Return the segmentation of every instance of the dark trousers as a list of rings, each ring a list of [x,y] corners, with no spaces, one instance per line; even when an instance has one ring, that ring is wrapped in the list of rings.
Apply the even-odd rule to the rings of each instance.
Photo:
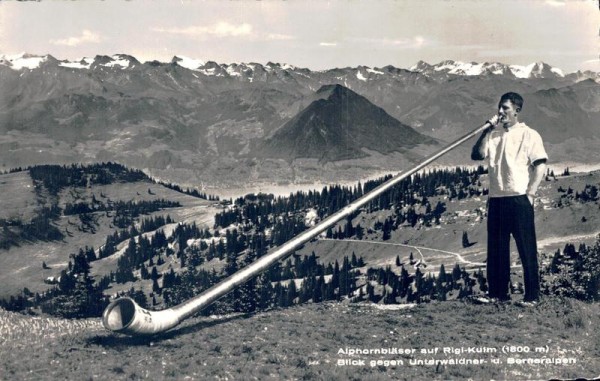
[[[525,292],[524,301],[538,300],[540,289],[536,238],[534,220],[534,210],[526,195],[506,197],[493,197],[489,199],[488,220],[488,248],[487,271],[489,286],[489,296],[501,299],[509,299],[508,289],[510,280],[510,234],[514,237],[523,267]]]

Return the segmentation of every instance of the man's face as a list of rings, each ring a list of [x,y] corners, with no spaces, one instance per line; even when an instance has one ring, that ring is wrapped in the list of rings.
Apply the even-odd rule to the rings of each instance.
[[[507,100],[499,104],[499,108],[498,112],[499,116],[499,123],[506,124],[511,126],[517,123],[518,113],[514,104],[509,100]]]

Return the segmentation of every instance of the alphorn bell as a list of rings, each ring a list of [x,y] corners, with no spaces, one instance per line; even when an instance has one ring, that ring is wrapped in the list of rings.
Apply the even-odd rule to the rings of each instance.
[[[138,306],[133,299],[126,297],[120,298],[110,303],[103,312],[103,324],[105,328],[114,332],[132,335],[151,335],[166,331],[176,326],[184,320],[205,308],[215,301],[246,282],[262,273],[276,263],[288,257],[307,242],[320,234],[394,186],[404,179],[420,170],[435,160],[486,129],[493,126],[491,122],[486,123],[460,138],[423,161],[407,172],[400,173],[336,212],[313,227],[303,232],[264,256],[215,285],[196,296],[176,306],[160,311],[150,311]]]

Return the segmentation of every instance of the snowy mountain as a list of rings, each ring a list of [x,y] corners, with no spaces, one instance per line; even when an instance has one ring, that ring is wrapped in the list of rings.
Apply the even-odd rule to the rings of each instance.
[[[306,157],[320,162],[309,169],[313,175],[336,179],[340,171],[337,161],[357,160],[347,167],[349,176],[358,176],[357,165],[365,170],[393,169],[421,159],[431,153],[427,145],[395,151],[386,141],[369,141],[369,133],[383,127],[387,136],[393,136],[396,122],[436,139],[448,141],[461,135],[488,118],[494,110],[498,95],[508,91],[518,91],[526,98],[523,115],[542,122],[544,131],[554,146],[550,154],[555,159],[595,160],[595,149],[574,151],[581,157],[574,158],[571,147],[596,144],[600,138],[600,76],[592,72],[564,73],[543,63],[520,67],[495,63],[476,64],[447,61],[434,65],[421,61],[408,70],[389,66],[374,68],[363,66],[316,71],[281,63],[237,63],[225,64],[176,56],[169,62],[142,62],[127,54],[101,55],[70,61],[49,56],[21,55],[0,57],[0,169],[44,163],[67,163],[84,161],[118,161],[176,181],[240,181],[288,179],[308,173],[297,168],[297,162]],[[349,135],[323,141],[319,148],[330,152],[321,154],[284,138],[288,131],[306,144],[319,141],[321,130],[333,137],[343,125],[357,138],[347,140]],[[365,110],[365,115],[350,115],[339,100],[346,100]],[[318,89],[339,84],[328,99]],[[271,142],[265,150],[256,149],[269,137]],[[339,116],[327,123],[327,113]],[[288,155],[282,155],[282,146],[289,147]],[[320,99],[327,104],[312,104]],[[339,99],[332,95],[346,94]]]
[[[93,58],[87,57],[72,61],[65,60],[59,61],[50,55],[38,56],[25,53],[15,55],[0,55],[0,65],[6,66],[14,70],[19,71],[25,69],[32,70],[37,69],[48,63],[56,63],[57,66],[74,69],[92,69],[97,66],[128,68],[132,68],[136,65],[140,65],[140,62],[135,58],[131,56],[123,54],[118,54],[111,56],[97,56]]]
[[[482,63],[447,60],[432,65],[422,60],[408,69],[427,76],[439,79],[451,75],[469,76],[492,75],[512,76],[523,79],[532,78],[564,78],[568,76],[584,79],[600,79],[600,74],[588,71],[565,74],[563,70],[551,66],[543,62],[535,62],[525,66],[511,65],[495,62],[486,62]],[[272,73],[281,71],[296,72],[305,72],[310,70],[296,67],[292,65],[275,63],[270,62],[265,65],[254,63],[243,63],[221,64],[210,61],[204,61],[179,55],[173,57],[170,62],[150,61],[145,64],[162,65],[175,64],[190,70],[199,72],[207,76],[222,76],[239,77],[246,80],[257,77],[263,72]],[[136,58],[125,54],[118,54],[107,56],[86,57],[72,61],[64,60],[59,61],[49,55],[38,56],[25,53],[15,55],[0,55],[0,66],[7,66],[14,70],[33,69],[39,68],[42,63],[56,61],[59,66],[74,69],[91,69],[96,66],[115,67],[126,69],[131,69],[141,64]],[[389,75],[391,71],[363,66],[354,68],[338,69],[333,70],[351,70],[356,79],[363,81],[375,80],[380,76]],[[331,71],[327,70],[319,73],[326,73]]]
[[[543,62],[536,62],[526,66],[510,65],[495,62],[491,63],[485,62],[486,63],[466,62],[447,60],[434,65],[429,64],[423,61],[420,61],[409,69],[430,76],[442,74],[448,74],[469,76],[490,75],[511,75],[517,78],[564,78],[565,74],[561,69],[555,68]]]
[[[40,56],[33,55],[25,53],[14,55],[0,55],[0,65],[9,67],[14,70],[18,70],[27,69],[32,70],[40,67],[42,63],[46,62],[50,60],[55,60],[52,56],[48,55]]]
[[[205,62],[200,60],[190,58],[183,56],[174,56],[172,60],[171,59],[171,63],[176,63],[180,66],[181,66],[190,70],[197,70],[201,67],[205,65]]]

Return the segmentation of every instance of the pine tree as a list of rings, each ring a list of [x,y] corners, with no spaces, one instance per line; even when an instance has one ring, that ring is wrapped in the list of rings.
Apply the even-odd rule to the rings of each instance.
[[[574,296],[580,299],[590,301],[600,301],[600,236],[593,247],[588,247],[585,245],[581,245],[577,256],[572,266],[572,287],[575,289]]]
[[[154,293],[161,294],[161,289],[158,283],[157,279],[153,279],[152,288],[152,290]]]
[[[290,306],[294,305],[294,302],[297,296],[297,290],[296,285],[294,280],[292,278],[289,283],[287,290],[286,302],[286,306]]]
[[[446,279],[446,275],[443,263],[440,267],[440,270],[437,278],[435,282],[435,297],[437,300],[444,301],[446,300],[446,289],[444,285]]]
[[[369,282],[368,284],[367,282],[367,290],[368,300],[371,302],[376,303],[377,301],[376,299],[373,285]]]
[[[357,224],[357,226],[355,228],[356,239],[358,240],[362,240],[364,236],[364,228],[359,224]]]
[[[106,304],[100,287],[95,287],[93,278],[90,275],[90,267],[87,261],[85,252],[82,251],[73,257],[74,263],[72,267],[72,273],[70,274],[63,270],[59,284],[59,288],[62,294],[50,300],[41,307],[43,311],[59,315],[68,318],[81,318],[94,316],[98,316],[102,311]]]
[[[90,266],[88,262],[88,260],[85,253],[80,249],[79,253],[76,255],[72,255],[73,263],[72,270],[70,271],[74,274],[88,274],[90,270]]]
[[[399,291],[400,297],[405,297],[407,294],[410,287],[411,281],[410,275],[409,274],[407,270],[403,267],[402,266],[400,277],[400,283],[399,287],[400,289]]]
[[[285,287],[280,283],[282,282],[277,282],[275,285],[274,290],[276,305],[279,307],[287,307],[286,302],[287,302],[286,295],[286,291]]]
[[[462,240],[462,244],[463,248],[466,248],[471,246],[470,241],[469,243],[468,235],[466,231],[463,231]]]
[[[423,275],[419,268],[417,269],[415,273],[415,288],[414,299],[416,303],[421,303],[421,301],[422,295],[426,295],[427,293],[427,289],[426,289]]]
[[[555,274],[556,274],[560,271],[559,266],[561,262],[561,253],[559,248],[554,254],[549,268],[550,273]]]
[[[480,268],[477,274],[477,282],[479,283],[479,287],[482,292],[486,292],[488,289],[486,279],[483,273]]]
[[[142,279],[148,279],[150,275],[148,272],[147,268],[142,263],[140,271],[140,275]]]
[[[382,239],[385,241],[390,239],[391,238],[392,224],[390,218],[386,219],[383,225],[383,234]]]
[[[460,280],[461,276],[461,269],[458,263],[456,263],[452,271],[452,278],[453,282],[457,282]]]
[[[360,287],[358,290],[358,296],[354,299],[352,300],[355,302],[360,302],[364,300],[364,296],[363,287]]]
[[[352,268],[354,268],[358,267],[358,263],[356,255],[354,251],[353,250],[351,260],[351,264]]]
[[[144,292],[140,289],[141,290],[136,290],[132,287],[128,293],[127,296],[131,297],[140,307],[144,308],[148,308],[148,299]],[[154,296],[153,298],[154,302],[155,302]]]
[[[333,270],[331,281],[332,285],[333,288],[336,289],[340,287],[340,269],[338,261],[336,260],[334,265]]]
[[[439,272],[438,277],[441,281],[442,282],[446,282],[447,275],[445,271],[445,267],[443,263],[442,265],[441,263]]]
[[[339,284],[339,296],[344,297],[350,294],[352,290],[351,287],[351,283],[350,264],[349,260],[347,256],[345,256],[343,262],[342,267],[340,271]]]
[[[243,312],[254,312],[257,308],[258,303],[259,305],[258,297],[257,278],[252,278],[240,287],[240,296],[241,308]],[[256,254],[251,248],[243,261],[245,267],[254,262]]]
[[[351,218],[347,218],[344,231],[344,236],[347,238],[351,238],[355,233],[354,228],[352,225],[352,223]]]

